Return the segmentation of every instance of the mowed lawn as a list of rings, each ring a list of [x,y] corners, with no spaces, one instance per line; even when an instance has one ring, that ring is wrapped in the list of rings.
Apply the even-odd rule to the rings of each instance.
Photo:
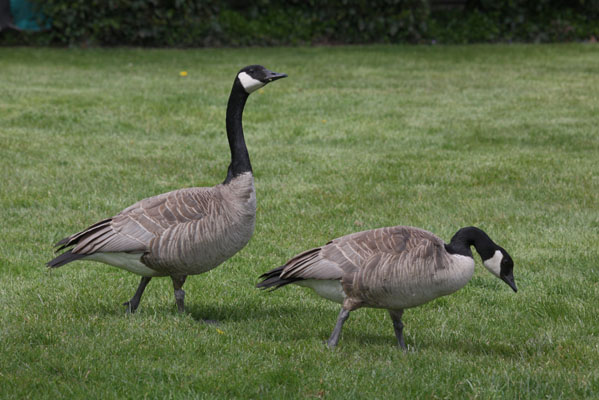
[[[0,398],[454,398],[598,398],[599,386],[599,47],[595,44],[501,45],[457,47],[348,47],[169,50],[0,48]],[[210,273],[189,277],[185,285],[187,313],[177,314],[170,278],[153,278],[135,315],[128,315],[121,304],[133,295],[140,277],[98,263],[78,262],[48,272],[44,264],[53,257],[53,243],[146,197],[188,186],[211,186],[224,180],[230,155],[225,134],[225,108],[233,78],[241,67],[255,62],[290,76],[251,95],[244,113],[245,133],[255,175],[258,205],[255,235],[246,248]],[[407,354],[398,350],[389,316],[384,310],[364,309],[353,312],[334,351],[325,346],[340,306],[293,285],[268,294],[254,288],[258,275],[279,265],[297,253],[351,232],[398,224],[424,227],[448,241],[461,226],[477,225],[512,254],[518,294],[486,271],[476,254],[477,271],[463,290],[404,313]]]

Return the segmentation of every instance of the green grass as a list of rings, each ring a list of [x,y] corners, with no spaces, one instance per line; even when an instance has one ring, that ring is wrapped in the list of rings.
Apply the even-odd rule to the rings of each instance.
[[[598,45],[573,44],[552,46],[364,47],[185,50],[94,49],[90,50],[0,48],[0,398],[383,398],[599,398],[599,110]],[[290,75],[250,97],[244,116],[246,137],[256,177],[258,207],[255,237],[238,255],[209,273],[187,279],[186,315],[177,315],[170,279],[153,279],[136,315],[126,315],[122,303],[134,293],[139,277],[101,264],[78,262],[50,272],[43,266],[52,256],[52,243],[141,199],[180,187],[213,185],[224,180],[229,154],[224,131],[225,104],[235,72],[253,62]],[[383,310],[361,309],[351,314],[337,350],[330,351],[322,344],[333,328],[339,307],[298,286],[267,294],[254,288],[258,275],[303,250],[350,232],[398,224],[424,227],[447,240],[461,226],[478,225],[514,257],[517,295],[478,265],[472,281],[461,291],[404,313],[409,354],[397,350],[389,316]],[[217,326],[200,322],[204,318],[220,320]]]

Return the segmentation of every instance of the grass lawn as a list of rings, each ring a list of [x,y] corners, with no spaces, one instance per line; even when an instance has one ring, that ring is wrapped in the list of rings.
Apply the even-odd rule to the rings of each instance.
[[[445,47],[352,47],[174,50],[107,49],[88,50],[0,48],[0,398],[452,398],[598,398],[599,389],[599,46],[590,44]],[[188,186],[211,186],[224,180],[230,156],[224,129],[226,101],[237,70],[254,62],[290,76],[250,96],[244,115],[245,133],[255,174],[258,203],[256,233],[246,248],[215,270],[186,280],[186,315],[176,313],[170,278],[152,279],[136,315],[127,315],[122,304],[136,291],[138,276],[97,263],[78,262],[49,272],[43,264],[52,258],[52,243],[145,197]],[[277,266],[296,253],[350,232],[398,224],[419,226],[448,240],[460,226],[478,225],[513,255],[518,294],[486,271],[479,260],[472,282],[455,294],[405,312],[407,355],[397,349],[389,315],[383,310],[361,309],[351,314],[337,349],[329,351],[323,343],[333,328],[340,307],[305,289],[291,286],[269,294],[253,288],[260,273]],[[204,324],[201,318],[219,320],[219,325]]]

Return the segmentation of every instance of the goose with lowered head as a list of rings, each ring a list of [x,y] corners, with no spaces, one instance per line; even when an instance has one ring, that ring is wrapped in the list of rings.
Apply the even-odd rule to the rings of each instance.
[[[406,349],[401,318],[405,309],[418,306],[441,296],[451,294],[466,285],[473,275],[475,262],[470,247],[474,246],[481,257],[484,265],[491,273],[505,282],[516,292],[517,288],[513,276],[513,261],[507,251],[493,242],[485,232],[475,227],[462,228],[452,238],[449,244],[428,231],[408,226],[395,226],[360,232],[335,239],[323,246],[306,251],[290,259],[287,263],[260,276],[262,280],[256,287],[264,289],[271,288],[276,289],[291,283],[312,288],[318,295],[343,305],[335,327],[328,341],[329,347],[335,347],[339,340],[342,327],[352,311],[362,307],[384,308],[389,311],[398,344],[401,348]]]
[[[77,260],[97,261],[124,269],[142,276],[135,295],[125,304],[130,312],[135,312],[145,289],[152,277],[170,276],[173,283],[175,300],[179,311],[184,312],[184,292],[182,287],[188,275],[201,274],[214,268],[231,257],[247,244],[254,231],[256,207],[256,199],[251,164],[244,138],[242,115],[247,99],[251,93],[271,82],[288,75],[273,72],[260,65],[250,65],[240,70],[235,77],[226,112],[226,129],[231,155],[231,160],[224,183],[211,187],[193,187],[173,191],[141,200],[112,217],[98,222],[79,232],[59,241],[57,251],[70,248],[46,264],[49,268],[55,268]]]

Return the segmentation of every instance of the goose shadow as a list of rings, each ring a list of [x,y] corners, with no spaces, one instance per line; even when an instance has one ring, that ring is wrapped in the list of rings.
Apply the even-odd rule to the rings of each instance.
[[[241,304],[231,304],[195,303],[187,305],[183,315],[189,316],[197,322],[217,325],[262,320],[266,330],[269,325],[277,325],[277,335],[271,339],[277,342],[286,343],[303,340],[310,336],[316,340],[326,341],[329,337],[334,326],[336,312],[318,307],[308,307],[291,304],[270,304],[266,302],[247,301]],[[483,338],[476,340],[457,338],[446,338],[434,337],[420,338],[415,341],[409,332],[405,332],[405,338],[409,353],[425,351],[430,351],[444,353],[450,352],[466,355],[493,356],[503,358],[517,358],[521,356],[523,349],[519,347],[503,343],[487,341]],[[349,345],[361,347],[368,346],[388,346],[390,350],[400,351],[392,327],[388,329],[381,329],[381,333],[363,333],[357,328],[353,329],[348,326],[343,329],[339,347],[343,347],[345,342]],[[296,321],[306,321],[325,316],[331,315],[331,321],[327,324],[320,325],[309,331],[302,327],[298,327]],[[96,313],[113,316],[128,315],[124,308],[102,306],[96,309]],[[153,308],[155,312],[176,316],[180,315],[176,309],[176,305],[172,304]],[[141,307],[136,314],[153,313]]]
[[[258,320],[271,321],[281,320],[282,316],[288,315],[290,321],[295,316],[302,316],[302,318],[309,318],[310,310],[304,308],[287,305],[263,305],[259,309],[248,305],[240,307],[235,305],[209,304],[186,305],[184,313],[178,312],[175,305],[155,305],[143,307],[143,303],[135,313],[128,313],[126,306],[114,306],[106,304],[107,305],[96,305],[93,310],[88,310],[87,314],[111,318],[144,318],[144,315],[161,315],[168,318],[176,317],[190,317],[198,323],[217,326],[232,323],[241,323]]]
[[[282,315],[296,316],[301,315],[306,316],[311,312],[308,308],[290,305],[281,305],[257,304],[248,302],[242,305],[220,304],[200,304],[186,305],[185,314],[190,315],[195,321],[211,324],[216,324],[234,322],[244,322],[253,320],[280,319]],[[172,312],[176,312],[174,308]]]
[[[424,340],[413,341],[409,334],[405,334],[405,339],[409,353],[423,351],[432,351],[442,353],[450,352],[455,353],[460,353],[470,357],[474,355],[479,356],[493,356],[503,358],[519,358],[523,350],[517,346],[501,343],[494,343],[486,342],[482,339],[473,341],[464,339],[450,340],[438,338],[428,338]],[[397,344],[397,341],[392,330],[387,334],[382,332],[379,334],[363,334],[357,331],[343,332],[340,344],[341,346],[343,341],[355,345],[377,345],[382,346],[387,345],[401,351]]]

